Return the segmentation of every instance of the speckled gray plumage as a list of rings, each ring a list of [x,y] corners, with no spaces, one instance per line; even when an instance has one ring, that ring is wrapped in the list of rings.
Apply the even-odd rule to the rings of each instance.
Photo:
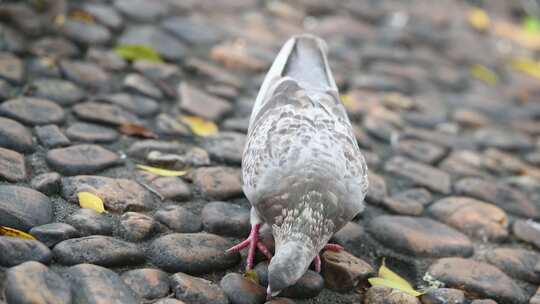
[[[284,46],[275,60],[263,83],[253,109],[242,164],[243,189],[254,209],[254,221],[261,221],[272,225],[277,248],[286,241],[300,240],[314,256],[327,242],[331,236],[363,209],[363,200],[367,191],[367,167],[358,147],[345,109],[339,99],[339,95],[325,55],[326,47],[323,41],[312,36],[303,35],[291,38]]]

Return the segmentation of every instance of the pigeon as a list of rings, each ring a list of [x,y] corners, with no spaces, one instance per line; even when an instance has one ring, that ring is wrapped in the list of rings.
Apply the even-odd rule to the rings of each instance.
[[[251,231],[247,239],[228,251],[238,251],[249,246],[246,267],[249,271],[253,267],[254,254],[257,248],[270,259],[268,274],[267,297],[273,297],[299,280],[314,261],[316,270],[320,271],[320,250],[341,250],[340,246],[328,243],[332,235],[363,210],[368,184],[368,169],[357,143],[345,108],[340,100],[337,86],[330,69],[326,53],[327,47],[323,40],[313,35],[304,34],[294,36],[285,43],[274,61],[261,86],[250,117],[247,140],[242,160],[242,176],[243,190],[252,207],[250,216]],[[271,254],[259,239],[259,230],[262,224],[267,224],[271,227],[275,243],[275,255]]]

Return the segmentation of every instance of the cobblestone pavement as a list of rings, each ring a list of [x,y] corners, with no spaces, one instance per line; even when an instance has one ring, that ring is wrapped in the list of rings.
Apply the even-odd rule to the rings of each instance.
[[[238,254],[226,254],[224,250],[249,234],[249,203],[241,193],[240,163],[250,111],[261,80],[280,46],[293,34],[311,31],[327,40],[331,65],[369,166],[370,184],[366,211],[333,237],[347,251],[323,253],[322,274],[311,271],[271,303],[540,303],[540,293],[534,296],[540,282],[540,219],[540,120],[540,80],[531,76],[530,59],[539,53],[538,37],[526,36],[517,22],[520,10],[501,1],[486,1],[489,19],[464,1],[397,1],[125,0],[70,1],[64,8],[58,0],[0,2],[0,225],[31,233],[37,241],[0,235],[0,303],[265,303],[266,264],[261,255],[256,268],[260,286],[243,277],[244,259]],[[366,279],[374,276],[384,257],[387,265],[418,288],[431,288],[419,298],[382,287],[370,287]],[[114,49],[128,45],[141,45],[157,51],[163,62],[124,59]],[[220,131],[209,136],[194,135],[180,115],[193,115],[215,123]],[[79,207],[77,193],[89,191],[103,200],[107,214]],[[137,169],[138,163],[173,170],[189,170],[185,176],[161,176]],[[146,133],[129,135],[135,124],[146,126]]]

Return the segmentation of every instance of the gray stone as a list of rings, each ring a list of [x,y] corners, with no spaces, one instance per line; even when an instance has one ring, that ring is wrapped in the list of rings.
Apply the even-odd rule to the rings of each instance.
[[[220,283],[221,287],[229,299],[232,303],[253,304],[262,303],[266,300],[266,290],[261,286],[251,281],[240,274],[236,273],[229,273],[223,277]]]
[[[7,53],[0,53],[0,78],[3,78],[11,82],[16,83],[21,83],[23,79],[24,75],[24,68],[23,61],[14,55]]]
[[[24,161],[24,156],[17,152],[9,149],[0,148],[0,180],[6,180],[12,182],[16,182],[23,181],[27,178],[25,159]]]
[[[100,23],[112,29],[118,29],[122,26],[123,22],[122,18],[114,8],[108,5],[101,4],[97,3],[85,3],[83,7],[85,11],[89,13]]]
[[[202,196],[207,199],[222,200],[240,196],[242,192],[240,176],[240,170],[230,167],[205,167],[193,171],[193,183],[201,192]]]
[[[22,230],[27,231],[33,227],[49,223],[53,220],[53,211],[51,202],[48,197],[32,189],[24,187],[7,185],[0,185],[0,225]]]
[[[210,95],[203,91],[185,82],[182,82],[179,87],[178,95],[180,96],[180,109],[194,115],[202,117],[211,120],[217,120],[232,109],[232,106],[226,101],[220,98]]]
[[[74,213],[66,218],[66,222],[76,228],[81,236],[98,235],[112,235],[113,223],[111,219],[91,209],[82,208],[78,210]]]
[[[184,272],[190,274],[200,274],[224,270],[237,264],[240,259],[239,253],[228,253],[224,252],[232,245],[227,240],[215,235],[203,233],[188,233],[184,234],[174,233],[160,237],[152,242],[147,252],[149,261],[158,267],[169,272]]]
[[[540,254],[531,250],[512,248],[497,248],[487,252],[486,257],[488,262],[496,266],[510,276],[514,278],[522,280],[536,284],[540,283]]]
[[[73,107],[73,110],[76,115],[82,119],[92,122],[100,123],[117,126],[130,123],[140,123],[140,122],[135,115],[123,109],[116,105],[105,104],[93,102],[87,102],[85,103],[79,104]]]
[[[72,300],[72,295],[69,284],[57,274],[39,262],[29,261],[9,269],[6,274],[5,289],[6,300],[10,303],[45,303],[70,304]]]
[[[28,129],[16,121],[8,118],[0,117],[0,146],[9,149],[17,151],[22,153],[27,152],[33,152],[34,148],[32,140],[32,136]]]
[[[121,216],[120,225],[120,230],[119,232],[122,237],[130,241],[141,241],[150,237],[159,230],[159,226],[157,222],[151,217],[147,215],[141,213],[133,212],[126,212]]]
[[[62,179],[62,196],[67,200],[73,202],[77,202],[77,193],[83,191],[87,191],[96,195],[102,199],[107,210],[115,212],[136,211],[144,211],[154,209],[155,203],[150,192],[146,190],[143,186],[134,181],[125,179],[117,179],[101,176],[87,176],[83,175]]]
[[[187,183],[178,177],[173,177],[157,176],[153,174],[149,173],[141,173],[145,179],[149,182],[151,187],[157,191],[165,200],[185,201],[191,197],[191,190]]]
[[[176,298],[191,304],[228,304],[229,302],[221,287],[209,281],[202,278],[194,277],[180,272],[171,276],[170,280],[172,289],[173,289]]]
[[[47,163],[55,170],[67,175],[87,174],[97,172],[116,165],[120,165],[120,159],[118,155],[97,145],[81,144],[63,148],[59,148],[48,151],[46,158]]]
[[[92,63],[87,62],[83,61],[72,61],[64,60],[60,62],[60,67],[62,71],[66,78],[76,83],[93,90],[108,90],[111,84],[110,81],[110,77],[104,70]]]
[[[176,232],[185,233],[189,233],[198,232],[202,230],[202,225],[201,221],[199,217],[183,207],[174,205],[168,205],[159,210],[155,213],[154,218],[158,221],[162,223],[170,229]]]
[[[73,141],[77,141],[95,143],[108,143],[113,141],[118,138],[118,132],[111,128],[95,124],[85,123],[74,123],[67,128],[65,132],[68,138]]]
[[[55,172],[50,173],[44,173],[34,177],[31,182],[32,188],[41,192],[46,195],[52,195],[60,193],[60,182],[61,176]]]
[[[183,58],[186,53],[186,48],[174,37],[155,27],[147,25],[142,25],[140,26],[133,26],[121,35],[118,41],[119,44],[151,45],[163,57],[168,60],[178,60]]]
[[[460,195],[468,196],[496,204],[498,206],[508,212],[528,218],[536,218],[540,217],[540,208],[537,206],[522,192],[505,184],[490,181],[479,178],[465,178],[456,182],[454,186],[455,192]]]
[[[167,13],[168,7],[165,2],[159,1],[151,4],[146,1],[142,0],[114,0],[114,6],[121,12],[129,17],[138,21],[153,21]]]
[[[29,97],[20,97],[3,102],[0,106],[0,113],[10,117],[24,124],[31,125],[35,125],[54,124],[63,122],[65,118],[64,110],[54,102],[44,99]]]
[[[122,93],[118,93],[114,94],[106,95],[98,97],[98,100],[108,102],[117,105],[125,110],[142,117],[151,116],[156,114],[159,110],[159,103],[153,99],[142,96],[132,94]]]
[[[431,190],[443,193],[444,194],[449,194],[451,190],[451,181],[450,176],[446,172],[422,163],[417,162],[401,157],[397,156],[386,162],[385,169],[387,172],[399,175],[409,179],[416,185],[425,187]]]
[[[58,243],[68,239],[75,238],[79,236],[79,232],[72,226],[68,224],[64,223],[52,223],[34,227],[28,232],[38,240],[50,248],[54,247]]]
[[[35,129],[36,134],[41,144],[47,148],[54,148],[69,145],[71,142],[62,132],[56,125],[45,125],[43,126],[36,126]]]
[[[124,80],[124,87],[128,89],[134,90],[134,91],[147,96],[151,98],[158,99],[163,99],[163,94],[159,88],[155,86],[152,82],[142,76],[138,74],[133,73],[127,75]]]
[[[491,265],[473,260],[461,258],[444,258],[437,261],[429,267],[428,272],[436,279],[443,282],[447,287],[456,288],[463,290],[467,293],[475,294],[484,297],[492,298],[503,303],[525,303],[527,299],[522,289],[499,269]]]
[[[29,51],[34,55],[49,58],[58,58],[56,59],[71,57],[78,55],[80,51],[75,44],[68,40],[62,37],[45,37],[37,40],[30,45]]]
[[[81,264],[69,268],[66,273],[66,280],[71,282],[76,288],[72,288],[73,296],[73,303],[99,304],[100,303],[139,303],[140,300],[128,286],[124,284],[118,275],[110,270],[99,266],[88,264]]]
[[[67,106],[72,105],[83,99],[86,95],[86,93],[72,82],[64,80],[46,78],[43,78],[32,81],[32,87],[31,94],[36,97],[51,100],[63,106]]]
[[[99,24],[76,20],[71,19],[67,19],[67,21],[63,24],[62,31],[66,36],[72,40],[85,45],[89,45],[104,44],[108,42],[111,38],[111,34],[107,28]]]
[[[207,150],[213,160],[239,165],[241,162],[243,152],[246,142],[246,138],[245,134],[234,132],[220,132],[216,134],[206,137],[203,142],[202,147]]]
[[[218,42],[221,34],[218,28],[209,24],[208,20],[202,20],[190,17],[173,17],[165,19],[162,23],[162,26],[167,30],[184,42],[191,45],[211,45]]]
[[[55,258],[61,265],[72,265],[86,263],[112,267],[117,266],[136,265],[144,262],[145,258],[143,253],[135,244],[126,242],[109,236],[94,235],[80,238],[69,239],[61,242],[56,245],[53,250]]]
[[[457,256],[470,256],[473,252],[473,247],[471,242],[467,236],[443,224],[427,218],[422,218],[403,216],[389,216],[383,215],[375,218],[368,224],[369,232],[379,241],[384,245],[389,247],[399,252],[415,256],[434,257]]]
[[[465,296],[464,292],[458,289],[446,288],[436,288],[436,289],[429,291],[425,294],[421,296],[422,303],[427,304],[461,304],[465,303]]]
[[[128,64],[126,60],[113,50],[106,49],[90,48],[86,54],[86,59],[89,61],[94,63],[105,70],[116,71],[120,71],[126,68]]]
[[[136,293],[142,298],[149,300],[165,297],[169,294],[169,279],[168,274],[158,269],[145,268],[143,269],[137,269],[124,272],[121,277],[125,284],[131,288]]]
[[[247,237],[250,231],[250,210],[241,206],[224,202],[210,202],[205,205],[201,213],[202,221],[205,231],[216,234],[225,236],[242,237]]]
[[[6,267],[12,267],[28,261],[36,261],[47,264],[51,261],[53,255],[49,248],[40,242],[35,240],[30,240],[14,237],[0,236],[0,252],[3,252],[0,256],[0,265]]]

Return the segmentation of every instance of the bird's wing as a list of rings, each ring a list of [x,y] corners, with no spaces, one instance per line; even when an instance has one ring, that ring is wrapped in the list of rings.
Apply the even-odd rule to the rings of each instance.
[[[341,208],[349,215],[353,215],[362,210],[364,197],[367,190],[367,169],[363,158],[359,150],[346,112],[339,99],[335,83],[331,75],[321,40],[310,37],[295,37],[287,42],[278,56],[264,82],[258,97],[251,117],[247,143],[242,163],[244,192],[252,204],[259,210],[260,197],[279,193],[297,178],[302,178],[311,174],[330,181],[329,186],[333,186],[340,197]],[[272,213],[280,211],[268,210]]]

